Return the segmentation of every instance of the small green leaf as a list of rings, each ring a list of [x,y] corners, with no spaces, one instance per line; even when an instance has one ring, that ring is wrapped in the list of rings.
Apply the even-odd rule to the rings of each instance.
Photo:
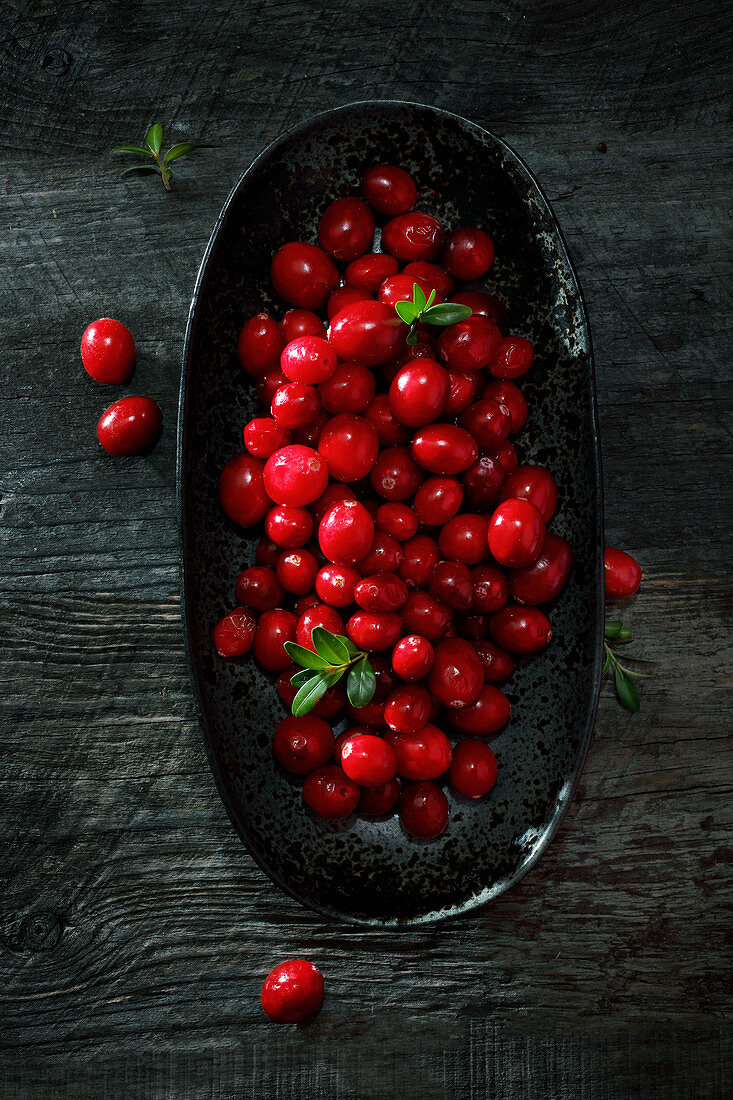
[[[338,637],[323,627],[314,627],[311,633],[313,645],[319,655],[332,665],[337,666],[347,664],[350,659],[350,654],[346,646],[338,640]]]
[[[152,125],[148,131],[145,139],[146,143],[156,156],[159,154],[161,146],[163,133],[161,124],[157,123]]]
[[[362,652],[350,639],[345,636],[339,635],[334,635],[347,649],[351,658],[359,656]]]
[[[426,306],[426,297],[424,292],[418,283],[413,283],[413,297],[414,305],[418,315]]]
[[[604,633],[606,638],[611,639],[617,638],[623,628],[623,623],[619,620],[606,621]]]
[[[631,641],[633,636],[631,629],[623,626],[616,639],[617,644],[625,644]]]
[[[418,334],[416,329],[411,328],[406,338],[406,343],[410,346],[414,346],[418,344],[419,340]]]
[[[625,708],[633,713],[639,712],[640,707],[640,698],[638,690],[633,682],[626,678],[623,672],[617,667],[615,671],[615,686],[617,695],[620,701]]]
[[[300,687],[293,700],[291,710],[292,716],[300,717],[311,711],[323,696],[331,685],[336,682],[341,674],[341,670],[329,672],[324,672],[314,675],[304,684]]]
[[[457,303],[444,302],[432,306],[421,314],[421,321],[434,325],[447,326],[466,319],[471,316],[471,308]]]
[[[307,669],[320,670],[330,667],[330,662],[326,660],[321,656],[302,646],[287,640],[284,644],[284,649],[293,661]]]
[[[373,669],[366,656],[351,668],[347,680],[347,694],[349,701],[354,708],[361,708],[370,702],[376,689],[376,677]]]
[[[190,153],[195,147],[194,143],[187,142],[183,142],[175,145],[170,148],[165,155],[163,165],[167,165],[173,161]]]
[[[436,296],[436,290],[437,289],[433,288],[430,293],[426,303],[426,308],[429,308],[432,304]]]
[[[293,687],[297,689],[301,687],[305,683],[313,677],[313,671],[309,669],[302,669],[291,676],[290,682]]]
[[[418,311],[417,311],[413,302],[405,301],[400,301],[395,304],[395,309],[398,315],[403,322],[409,325],[416,319]]]
[[[122,146],[114,147],[112,151],[121,152],[128,152],[143,156],[154,158],[154,153],[149,149],[141,147],[143,146],[131,145],[124,145]]]
[[[605,660],[603,665],[602,672],[602,679],[607,675],[612,663],[612,657],[611,652],[607,651]]]
[[[152,172],[157,171],[154,165],[150,164],[144,164],[140,165],[135,165],[127,168],[122,171],[121,175],[127,174],[131,172],[141,171]]]

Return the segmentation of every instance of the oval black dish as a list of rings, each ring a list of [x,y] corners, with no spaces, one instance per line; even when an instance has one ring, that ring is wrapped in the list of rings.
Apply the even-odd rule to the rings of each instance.
[[[184,621],[190,665],[211,768],[234,827],[261,868],[278,885],[305,904],[336,918],[376,925],[402,925],[445,918],[485,904],[517,882],[546,849],[572,799],[591,737],[600,687],[603,602],[602,496],[592,350],[582,294],[554,215],[532,174],[505,143],[463,118],[420,104],[379,101],[351,104],[317,116],[275,141],[257,158],[232,191],[214,229],[198,275],[186,331],[179,417],[178,460]],[[520,667],[506,689],[514,706],[509,727],[493,741],[500,777],[492,794],[476,804],[452,794],[449,829],[435,842],[416,842],[403,831],[397,818],[328,823],[314,817],[301,801],[300,786],[277,769],[270,750],[273,728],[285,713],[273,685],[252,660],[229,662],[216,658],[211,641],[212,626],[232,605],[236,573],[253,561],[254,535],[229,523],[217,504],[217,475],[227,459],[242,448],[241,428],[259,409],[253,385],[238,365],[236,343],[244,319],[265,308],[280,316],[285,308],[268,285],[270,257],[287,239],[317,240],[318,219],[328,201],[356,191],[364,168],[379,162],[397,163],[412,173],[420,187],[417,207],[436,215],[446,226],[477,225],[491,232],[498,256],[485,282],[507,305],[511,330],[534,341],[537,361],[522,386],[529,403],[529,420],[516,441],[521,460],[547,464],[557,480],[561,502],[551,528],[569,539],[576,555],[572,579],[551,613],[554,635],[548,650]]]

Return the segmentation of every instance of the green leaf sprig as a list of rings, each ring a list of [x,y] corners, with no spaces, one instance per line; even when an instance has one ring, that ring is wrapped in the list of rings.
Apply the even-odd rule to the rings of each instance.
[[[612,620],[605,623],[604,638],[605,658],[602,671],[603,678],[612,673],[618,699],[625,708],[635,714],[640,708],[640,695],[634,679],[652,678],[652,674],[639,672],[622,664],[609,642],[616,646],[629,644],[633,637],[631,629],[623,626],[621,620]],[[644,663],[640,658],[627,657],[636,663]]]
[[[419,284],[413,283],[413,301],[401,301],[396,303],[395,310],[402,321],[409,326],[406,343],[413,346],[418,343],[417,324],[424,323],[444,327],[466,319],[473,313],[470,307],[456,303],[445,302],[432,305],[437,292],[432,288],[428,299]]]
[[[349,701],[354,708],[361,708],[371,701],[376,688],[376,676],[366,653],[360,650],[345,636],[336,635],[322,627],[314,627],[311,636],[315,652],[293,642],[284,642],[284,648],[293,661],[302,667],[291,678],[291,685],[297,689],[291,708],[293,716],[301,717],[313,709],[328,689],[336,683],[343,675],[347,674],[346,690]]]
[[[124,170],[123,174],[142,170],[151,171],[157,171],[161,177],[166,190],[170,190],[170,182],[173,173],[170,164],[174,161],[190,153],[196,146],[190,142],[175,143],[162,157],[161,152],[163,132],[161,124],[157,123],[150,127],[145,137],[145,147],[136,145],[126,145],[115,147],[112,151],[132,153],[148,158],[148,163],[138,164]]]

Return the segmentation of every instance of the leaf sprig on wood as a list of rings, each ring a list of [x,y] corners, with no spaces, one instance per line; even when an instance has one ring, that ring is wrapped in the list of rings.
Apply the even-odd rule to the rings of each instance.
[[[376,688],[376,676],[366,653],[360,650],[345,636],[336,635],[322,627],[314,627],[311,636],[315,652],[293,642],[285,642],[284,647],[290,658],[302,668],[291,677],[291,685],[297,689],[291,708],[293,716],[301,717],[314,708],[329,688],[347,674],[346,688],[348,700],[354,708],[361,708],[371,701]]]
[[[172,162],[190,153],[196,146],[190,142],[182,142],[174,145],[162,156],[162,142],[163,132],[161,123],[155,123],[149,129],[145,137],[145,146],[131,145],[116,146],[113,151],[131,153],[139,156],[148,158],[146,163],[134,165],[124,170],[123,174],[139,171],[155,171],[159,173],[166,189],[170,191],[170,182],[173,174],[170,166]]]
[[[605,659],[602,672],[603,678],[613,673],[616,694],[623,707],[635,714],[640,708],[640,695],[634,679],[651,678],[652,674],[640,672],[623,664],[609,642],[615,646],[628,644],[633,638],[631,629],[623,626],[621,620],[612,620],[605,623],[604,640]],[[643,663],[640,658],[623,658],[638,663]]]
[[[402,321],[409,326],[406,341],[408,345],[414,345],[418,343],[417,324],[424,323],[444,327],[468,318],[472,312],[470,307],[456,303],[444,302],[433,305],[436,293],[434,288],[427,299],[419,284],[413,283],[413,301],[400,301],[395,304],[395,310]]]

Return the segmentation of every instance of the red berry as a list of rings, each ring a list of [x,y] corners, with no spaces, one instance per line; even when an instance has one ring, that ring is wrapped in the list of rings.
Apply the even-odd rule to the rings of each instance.
[[[248,568],[239,574],[235,586],[235,595],[238,603],[246,607],[259,612],[277,607],[282,601],[284,597],[284,591],[277,578],[276,574],[272,568],[257,565]]]
[[[301,336],[287,344],[280,356],[280,365],[283,372],[290,381],[315,385],[322,382],[333,375],[337,365],[337,357],[331,345],[320,336]]]
[[[284,315],[280,323],[285,343],[289,343],[302,336],[315,336],[324,337],[326,333],[325,326],[317,314],[307,310],[295,309],[290,309]]]
[[[294,609],[296,616],[300,617],[308,610],[319,605],[320,602],[316,593],[312,591],[306,594],[300,596],[294,602]]]
[[[536,607],[524,607],[516,605],[507,605],[492,616],[490,620],[490,632],[495,642],[501,647],[511,653],[524,654],[534,653],[544,648],[552,638],[552,630],[550,622],[546,615]]]
[[[324,984],[322,974],[311,963],[301,959],[295,959],[280,964],[273,969],[263,984],[261,995],[261,1001],[264,1012],[275,1023],[294,1023],[299,1022],[314,1014],[321,1006],[324,993]]]
[[[360,814],[370,816],[379,816],[389,813],[396,805],[400,794],[401,786],[399,778],[394,778],[386,783],[373,787],[363,789],[359,805]]]
[[[312,590],[319,567],[318,560],[310,551],[302,549],[285,552],[281,556],[277,565],[277,579],[286,591],[298,595],[304,595]]]
[[[374,523],[367,509],[357,501],[346,500],[334,505],[326,514],[320,522],[318,536],[321,550],[328,560],[341,565],[352,565],[364,558],[370,548],[374,535]]]
[[[434,660],[434,648],[426,638],[414,634],[403,637],[394,648],[392,655],[392,667],[401,680],[408,682],[416,682],[428,675]]]
[[[416,534],[418,527],[418,518],[413,510],[408,506],[399,502],[382,504],[378,507],[375,519],[376,529],[399,541],[404,541],[410,539]]]
[[[84,368],[93,379],[103,384],[119,384],[125,381],[131,374],[135,364],[135,345],[132,335],[124,324],[111,318],[102,318],[93,322],[85,329],[81,341],[81,357]]]
[[[351,616],[347,623],[346,630],[348,637],[361,649],[368,651],[381,651],[393,648],[401,633],[402,623],[399,614],[388,612],[374,612],[360,611]]]
[[[377,295],[379,288],[386,278],[398,272],[399,266],[395,258],[385,253],[368,253],[352,261],[347,267],[344,275],[345,285],[360,289],[373,296]]]
[[[312,772],[307,776],[303,786],[302,795],[305,802],[314,812],[327,819],[338,819],[348,816],[357,806],[360,794],[358,785],[346,775],[341,768],[335,765],[330,765]]]
[[[407,264],[403,269],[402,274],[411,277],[416,280],[420,280],[428,286],[427,293],[429,297],[430,290],[435,289],[437,299],[445,299],[453,292],[455,285],[453,279],[439,265],[425,261],[416,261]]]
[[[389,405],[396,418],[405,425],[412,428],[417,428],[430,423],[438,418],[444,410],[448,399],[450,388],[448,374],[435,360],[423,358],[413,360],[400,369],[393,379],[389,391]]]
[[[498,461],[507,474],[517,468],[518,464],[518,459],[515,448],[509,441],[506,440],[497,445],[487,448],[488,455]]]
[[[283,768],[292,773],[305,775],[317,768],[321,768],[330,760],[333,753],[335,740],[331,727],[321,718],[309,714],[301,717],[288,716],[279,723],[275,730],[273,741],[273,751],[276,758]]]
[[[254,640],[254,655],[261,666],[270,671],[279,672],[290,666],[290,659],[283,647],[286,641],[295,641],[296,625],[296,617],[292,612],[279,608],[263,612],[259,618]]]
[[[340,358],[370,366],[380,365],[395,357],[404,344],[406,329],[393,308],[377,301],[362,301],[347,307],[333,318],[329,331],[329,341]]]
[[[463,474],[463,488],[465,501],[468,506],[478,511],[486,511],[498,500],[507,472],[498,460],[488,455],[483,455]]]
[[[445,773],[450,766],[452,755],[451,745],[445,734],[436,726],[426,723],[421,729],[407,732],[387,734],[387,738],[393,747],[396,756],[397,772],[402,778],[414,780],[431,780]]]
[[[515,569],[509,575],[509,589],[514,600],[518,603],[528,605],[543,604],[556,598],[565,586],[573,564],[573,554],[569,543],[561,537],[547,532],[540,555],[532,565],[524,569]]]
[[[390,536],[381,531],[375,530],[374,537],[368,553],[358,564],[358,569],[363,576],[378,572],[394,573],[400,566],[403,559],[403,550],[399,543]]]
[[[432,700],[427,690],[423,687],[416,684],[404,684],[395,688],[386,698],[384,708],[384,721],[392,730],[398,733],[413,733],[423,728],[430,718],[432,707]],[[432,778],[432,776],[425,776],[421,778]]]
[[[472,606],[474,586],[470,569],[463,562],[447,560],[439,562],[434,566],[429,579],[429,590],[435,598],[443,601],[456,610],[466,611]]]
[[[313,449],[297,444],[292,444],[282,448],[270,457],[264,467],[264,486],[267,493],[274,503],[298,506],[304,506],[313,502],[325,491],[328,481],[328,469],[325,460]]]
[[[344,635],[344,623],[341,617],[333,607],[317,602],[315,605],[303,611],[298,620],[296,630],[296,643],[315,652],[312,640],[312,632],[315,627],[322,627],[333,634]]]
[[[475,401],[477,392],[477,376],[455,371],[448,371],[449,383],[449,396],[444,412],[445,419],[459,416]]]
[[[607,596],[614,598],[627,598],[635,594],[640,585],[642,577],[641,568],[632,556],[621,550],[611,547],[605,547],[604,560],[604,570],[605,592]]]
[[[396,419],[389,405],[388,395],[380,392],[374,398],[367,410],[365,415],[376,428],[380,444],[382,448],[409,443],[410,431]]]
[[[434,839],[444,831],[448,822],[449,810],[447,798],[438,785],[432,782],[418,782],[409,785],[401,794],[399,802],[399,812],[401,821],[407,832],[414,836],[424,839]]]
[[[489,368],[492,375],[497,378],[504,379],[512,379],[525,374],[530,368],[534,360],[534,351],[531,342],[521,337],[508,337],[502,341],[496,357],[491,363]]]
[[[394,750],[386,741],[372,733],[360,733],[349,735],[347,730],[347,736],[342,748],[340,758],[342,767],[346,775],[355,782],[366,787],[375,787],[391,781],[396,777],[397,763]]]
[[[354,592],[355,586],[361,579],[360,573],[352,567],[329,563],[321,568],[317,574],[315,584],[317,593],[321,600],[333,607],[348,607],[354,602]]]
[[[351,482],[361,480],[370,472],[376,462],[379,451],[379,442],[377,432],[373,425],[365,418],[348,414],[342,414],[332,418],[321,431],[318,448],[320,453],[327,462],[330,476],[338,481]]]
[[[304,427],[312,423],[316,418],[321,410],[321,401],[319,392],[315,387],[299,382],[291,382],[280,387],[276,392],[272,400],[271,411],[274,418],[281,427],[289,429],[296,429]]]
[[[360,302],[373,300],[372,296],[366,292],[357,288],[348,286],[340,286],[335,289],[329,297],[326,308],[328,318],[329,322],[340,312],[349,306]]]
[[[291,442],[292,438],[291,432],[278,424],[274,419],[267,417],[260,417],[252,420],[245,427],[243,433],[245,447],[249,453],[260,459],[267,459],[277,450]]]
[[[466,281],[477,279],[484,275],[493,263],[495,252],[493,241],[483,230],[475,228],[460,228],[451,232],[446,239],[442,255],[442,265],[449,274],[456,278]]]
[[[449,778],[452,786],[459,793],[467,797],[476,799],[484,796],[494,787],[497,779],[497,765],[495,756],[490,747],[483,742],[472,739],[465,739],[455,747],[449,773]]]
[[[471,434],[476,441],[480,450],[485,450],[502,442],[508,435],[511,429],[511,415],[508,409],[491,400],[483,399],[469,406],[460,417],[460,425]]]
[[[412,212],[396,216],[382,228],[381,242],[384,249],[402,261],[434,260],[439,256],[444,237],[444,231],[437,219],[423,212]]]
[[[476,460],[478,453],[477,445],[470,434],[458,426],[447,424],[431,424],[417,432],[411,442],[411,454],[416,462],[431,473],[445,475],[457,474],[468,468]]]
[[[517,568],[526,567],[536,560],[541,550],[545,536],[545,526],[542,516],[536,507],[527,500],[514,498],[501,502],[490,519],[488,533],[488,546],[493,556],[500,564]]]
[[[223,468],[218,481],[218,493],[221,506],[231,520],[243,526],[251,526],[263,520],[271,504],[263,482],[263,463],[249,454],[239,454],[232,457]]]
[[[497,356],[501,342],[501,333],[494,323],[479,316],[471,316],[444,329],[438,340],[439,357],[453,370],[468,373],[474,373],[491,364]]]
[[[427,479],[420,487],[415,495],[414,506],[415,512],[420,522],[428,526],[442,526],[455,516],[461,505],[463,498],[463,491],[460,483],[455,478],[445,477],[433,477]]]
[[[451,609],[444,603],[426,592],[420,591],[413,591],[408,594],[408,598],[401,610],[402,622],[408,632],[421,635],[432,642],[444,636],[452,619]]]
[[[379,571],[365,577],[356,584],[354,591],[354,600],[363,610],[381,612],[398,610],[405,602],[408,594],[407,587],[403,580],[391,572]]]
[[[433,569],[440,558],[440,553],[437,541],[428,535],[418,535],[402,544],[403,556],[398,572],[400,577],[405,581],[410,588],[425,588]]]
[[[333,415],[345,413],[356,414],[364,413],[374,400],[376,383],[373,373],[368,367],[354,363],[343,363],[338,365],[331,377],[319,385],[319,389],[324,409]]]
[[[287,379],[279,367],[268,371],[259,378],[257,382],[257,393],[260,400],[265,406],[270,406],[275,394],[283,385],[287,384]]]
[[[353,490],[342,483],[330,483],[318,499],[311,504],[309,509],[314,519],[314,524],[319,524],[324,515],[336,504],[346,500],[357,500]]]
[[[471,642],[460,638],[449,638],[436,645],[434,664],[429,676],[428,683],[433,696],[442,704],[451,708],[465,707],[475,702],[484,683],[484,675],[483,666]]]
[[[473,595],[473,610],[480,613],[492,613],[498,610],[508,602],[509,588],[506,576],[503,571],[494,566],[488,565],[478,565],[472,571]]]
[[[512,656],[494,643],[484,638],[479,638],[473,644],[484,668],[484,678],[487,683],[501,683],[508,679],[515,670],[515,662]]]
[[[297,307],[309,310],[320,309],[325,303],[330,293],[339,283],[339,274],[331,258],[321,249],[309,243],[296,241],[286,243],[274,255],[271,266],[271,279],[276,292],[289,303]]]
[[[380,729],[384,726],[383,717],[383,703],[373,699],[371,702],[360,708],[356,708],[348,704],[346,710],[351,721],[376,729]]]
[[[370,480],[373,488],[380,496],[390,501],[402,501],[414,495],[422,480],[422,473],[406,447],[390,447],[380,453],[370,475]]]
[[[555,481],[551,473],[543,467],[532,465],[520,466],[508,473],[501,491],[501,500],[506,500],[510,498],[519,498],[527,500],[537,508],[546,524],[550,521],[555,509],[557,501],[557,489]]]
[[[238,353],[241,366],[252,377],[259,378],[268,371],[278,366],[281,351],[285,341],[281,327],[269,314],[262,312],[249,319],[241,329],[238,341]]]
[[[305,545],[309,540],[313,532],[313,520],[309,511],[305,508],[298,508],[280,505],[270,510],[265,519],[265,531],[268,537],[279,546],[285,549],[296,549]]]
[[[326,209],[319,223],[319,242],[324,251],[337,260],[346,262],[353,260],[365,253],[372,245],[375,225],[374,216],[368,205],[357,197],[343,197],[334,201]]]
[[[502,333],[506,331],[507,321],[507,311],[503,304],[493,295],[487,292],[472,290],[464,290],[451,296],[449,301],[469,306],[474,316],[479,316],[494,323]]]
[[[500,690],[491,684],[486,683],[482,686],[479,696],[473,704],[451,711],[450,720],[454,727],[464,733],[476,736],[492,736],[505,726],[510,717],[511,707],[508,699]]]
[[[157,403],[151,398],[140,396],[130,396],[118,400],[108,407],[99,419],[97,426],[97,435],[99,442],[108,453],[117,456],[124,456],[140,453],[153,445],[157,440],[162,429],[162,413]]]
[[[368,168],[362,179],[361,186],[362,195],[371,206],[380,213],[392,215],[405,213],[412,209],[417,197],[417,188],[411,176],[399,167],[388,165],[376,165]]]
[[[245,607],[237,607],[221,619],[216,625],[213,632],[214,646],[221,657],[241,656],[250,649],[255,633],[256,623],[250,612]]]
[[[378,292],[378,300],[393,309],[399,301],[413,301],[414,287],[417,284],[428,298],[431,288],[418,277],[401,274],[396,274],[388,277],[381,285]],[[437,297],[438,302],[443,300]]]
[[[482,398],[493,400],[509,409],[511,420],[511,434],[518,432],[525,424],[528,413],[527,403],[522,393],[516,385],[510,380],[493,380],[483,389]]]
[[[479,564],[488,556],[488,521],[484,515],[468,513],[460,513],[452,518],[441,530],[439,538],[439,545],[442,556],[472,566]]]
[[[265,566],[272,569],[276,567],[278,561],[281,553],[281,548],[264,536],[258,540],[255,550],[255,560],[257,566]]]

